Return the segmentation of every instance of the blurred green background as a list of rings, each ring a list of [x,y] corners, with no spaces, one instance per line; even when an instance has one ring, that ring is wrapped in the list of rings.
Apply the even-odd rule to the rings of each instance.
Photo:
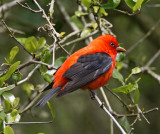
[[[56,118],[52,124],[30,125],[14,125],[13,128],[16,134],[36,134],[40,133],[51,134],[110,134],[110,121],[108,116],[101,110],[96,102],[90,99],[90,92],[79,90],[68,95],[58,99],[53,98],[51,101],[56,111]],[[125,48],[128,49],[145,35],[160,18],[160,7],[155,8],[150,6],[152,4],[160,4],[159,0],[149,1],[142,9],[140,13],[133,16],[126,15],[113,10],[106,10],[109,14],[106,19],[113,24],[112,30],[117,36],[118,42],[123,43]],[[17,5],[0,14],[2,15],[8,26],[24,32],[26,34],[14,34],[18,37],[28,37],[33,35],[47,38],[47,43],[51,44],[53,40],[43,31],[41,32],[37,31],[37,28],[45,24],[46,22],[42,17],[42,15],[37,13],[33,13]],[[160,24],[154,32],[130,53],[128,53],[124,62],[129,65],[127,69],[122,69],[121,72],[125,78],[127,77],[131,69],[137,66],[144,66],[160,48]],[[145,110],[160,106],[160,83],[145,72],[133,77],[133,79],[140,77],[142,78],[139,83],[140,95],[140,107],[145,109]],[[142,117],[142,121],[138,121],[135,126],[133,133],[138,134],[156,134],[160,133],[160,112],[156,111],[148,114],[146,116],[149,120],[151,124],[149,126]],[[48,121],[52,119],[50,111],[46,105],[45,107],[32,109],[28,111],[22,116],[21,121]],[[18,45],[14,40],[10,38],[7,31],[3,28],[0,31],[0,64],[4,63],[4,57],[7,57],[12,47]],[[66,32],[66,35],[73,31],[66,22],[55,3],[55,9],[53,19],[53,23],[57,25],[55,27],[58,32]],[[112,107],[117,113],[125,113],[125,110],[122,104],[109,92],[105,90]],[[59,0],[65,8],[71,17],[77,9],[78,6],[76,0]],[[16,96],[20,96],[20,104],[23,105],[27,99],[26,93],[18,86],[11,92]],[[40,84],[45,82],[41,76],[37,71],[29,81],[35,85]],[[20,46],[20,51],[16,59],[24,63],[30,59],[30,58]],[[153,71],[160,75],[160,55],[151,66],[157,68]],[[120,86],[120,83],[116,80],[112,78],[107,85],[110,89]],[[48,7],[46,6],[51,0],[39,0],[39,2],[45,10],[48,13]],[[84,40],[75,44],[76,46],[75,51],[80,48],[85,46]],[[62,50],[58,50],[55,57],[66,56]],[[32,8],[37,9],[33,2],[29,0],[25,0]],[[127,9],[127,8],[123,1],[118,8],[121,9]],[[118,128],[114,125],[114,134],[119,134],[120,132]],[[25,76],[30,70],[30,68],[22,71]],[[123,99],[127,98],[125,95],[119,94]],[[98,95],[102,97],[99,91],[97,90]],[[134,118],[130,118],[129,121],[132,122]],[[71,47],[67,47],[68,51]],[[11,2],[8,0],[4,1],[7,2]],[[3,27],[2,23],[0,27]]]

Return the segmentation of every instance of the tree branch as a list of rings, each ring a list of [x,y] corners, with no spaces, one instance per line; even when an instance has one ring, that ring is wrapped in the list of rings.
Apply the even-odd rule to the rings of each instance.
[[[14,0],[14,1],[7,3],[1,6],[0,7],[0,13],[3,11],[5,11],[9,9],[17,4],[16,2],[22,2],[26,0]]]
[[[160,23],[160,18],[157,23],[151,27],[149,31],[137,42],[128,49],[126,53],[127,54],[134,50],[137,46],[143,42],[147,37],[151,35],[156,28],[157,28]]]
[[[4,123],[7,125],[24,125],[37,124],[48,124],[53,123],[53,121],[50,121],[46,122],[24,122],[10,123]]]
[[[33,57],[33,56],[24,46],[24,45],[19,42],[14,35],[14,32],[10,30],[10,29],[7,25],[3,19],[2,22],[3,24],[9,32],[10,33],[10,37],[14,39],[27,53],[31,56]]]
[[[120,130],[122,133],[123,134],[127,134],[121,126],[117,121],[107,109],[97,95],[92,91],[91,92],[93,96],[96,100],[100,106],[100,108],[102,108],[109,116],[114,122]]]

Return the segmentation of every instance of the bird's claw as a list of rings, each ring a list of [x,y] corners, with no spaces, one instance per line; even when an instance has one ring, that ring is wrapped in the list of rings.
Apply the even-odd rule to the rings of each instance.
[[[92,100],[95,99],[95,95],[97,95],[97,93],[91,90],[91,95],[90,96]]]
[[[100,108],[104,109],[103,108],[103,107],[105,104],[103,101],[100,105]]]

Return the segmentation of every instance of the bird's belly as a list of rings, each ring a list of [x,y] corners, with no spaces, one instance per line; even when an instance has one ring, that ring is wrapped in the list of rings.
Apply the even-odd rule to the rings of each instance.
[[[94,90],[102,86],[106,83],[107,83],[110,78],[112,75],[112,70],[110,74],[110,72],[111,71],[107,72],[102,75],[93,81],[86,85],[81,88],[81,89],[85,89]]]

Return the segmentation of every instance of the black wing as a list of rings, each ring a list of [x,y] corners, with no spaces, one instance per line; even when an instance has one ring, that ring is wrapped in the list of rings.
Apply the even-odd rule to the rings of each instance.
[[[74,91],[81,87],[82,87],[94,80],[109,70],[112,65],[112,59],[107,53],[99,52],[100,53],[91,54],[80,56],[76,63],[71,66],[63,75],[63,77],[68,78],[69,80],[65,87],[57,96],[58,97],[62,96],[66,94]]]

